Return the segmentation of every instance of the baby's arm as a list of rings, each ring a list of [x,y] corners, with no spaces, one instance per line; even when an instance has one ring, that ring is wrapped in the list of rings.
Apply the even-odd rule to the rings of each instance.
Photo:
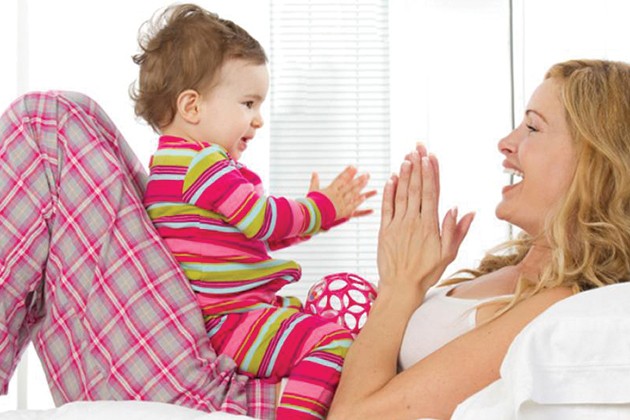
[[[358,210],[357,208],[368,198],[376,194],[376,191],[363,192],[369,178],[367,174],[357,176],[357,170],[352,166],[348,166],[334,179],[328,187],[320,190],[319,183],[319,177],[317,173],[312,174],[309,193],[319,191],[331,200],[337,216],[335,222],[331,225],[326,227],[325,230],[342,223],[346,221],[350,218],[361,217],[373,213],[371,209]],[[274,241],[269,241],[268,245],[270,250],[275,250],[287,247],[311,238],[311,236],[304,236],[285,238]]]
[[[267,241],[267,245],[269,250],[273,251],[289,247],[305,241],[310,239],[313,235],[302,235],[304,236],[299,236],[288,238]]]
[[[334,204],[324,193],[316,191],[309,192],[306,198],[294,200],[282,197],[263,196],[253,183],[245,177],[223,149],[217,145],[203,150],[191,161],[184,180],[183,197],[185,201],[198,207],[221,214],[227,222],[238,229],[249,238],[267,241],[271,243],[297,237],[313,235],[322,229],[327,229],[334,225],[337,218]]]

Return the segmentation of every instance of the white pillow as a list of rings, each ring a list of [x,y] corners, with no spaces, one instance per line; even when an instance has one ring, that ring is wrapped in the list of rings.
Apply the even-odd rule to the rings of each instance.
[[[545,418],[580,419],[613,419],[630,418],[630,282],[600,288],[578,294],[555,304],[529,324],[516,338],[510,347],[501,367],[501,379],[460,404],[453,416],[452,420],[477,419],[541,419]]]
[[[233,415],[221,412],[207,413],[176,405],[157,402],[139,401],[96,401],[88,402],[83,401],[68,403],[52,410],[22,410],[0,413],[0,420],[110,420],[114,419],[129,420],[144,420],[148,419],[155,420],[234,420],[251,419],[251,417]]]

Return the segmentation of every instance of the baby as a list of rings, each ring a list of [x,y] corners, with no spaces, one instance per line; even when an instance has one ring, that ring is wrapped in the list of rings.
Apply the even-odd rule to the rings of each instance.
[[[260,178],[238,161],[263,123],[261,106],[267,95],[269,84],[266,55],[260,44],[239,26],[195,5],[185,4],[167,8],[140,41],[142,52],[133,58],[140,67],[139,81],[132,94],[137,115],[145,119],[160,135],[158,147],[150,162],[150,176],[144,200],[149,216],[188,278],[200,305],[209,337],[215,350],[232,358],[242,373],[275,382],[288,378],[278,406],[277,419],[320,419],[325,417],[338,381],[344,357],[353,339],[347,330],[321,317],[305,314],[298,300],[275,295],[285,285],[300,279],[301,267],[294,261],[271,258],[269,251],[297,243],[353,217],[369,214],[371,210],[358,210],[359,205],[376,192],[366,190],[368,175],[359,175],[354,167],[345,168],[326,188],[321,189],[315,173],[307,197],[295,200],[264,195]]]

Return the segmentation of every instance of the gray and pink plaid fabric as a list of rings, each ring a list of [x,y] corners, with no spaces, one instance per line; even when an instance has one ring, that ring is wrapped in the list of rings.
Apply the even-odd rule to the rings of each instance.
[[[84,95],[67,92],[29,93],[16,100],[0,118],[0,392],[6,393],[10,378],[25,347],[31,340],[43,364],[55,404],[83,400],[146,400],[166,402],[206,411],[219,410],[261,418],[274,418],[275,386],[237,374],[232,360],[224,356],[217,356],[208,341],[199,308],[188,282],[155,231],[140,201],[147,174],[112,122],[96,103]]]

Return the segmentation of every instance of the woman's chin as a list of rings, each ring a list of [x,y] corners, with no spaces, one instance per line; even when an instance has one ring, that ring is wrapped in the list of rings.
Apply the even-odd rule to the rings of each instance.
[[[495,211],[495,216],[500,220],[507,221],[505,217],[508,217],[503,201],[496,206]]]
[[[512,216],[513,216],[511,212],[504,206],[503,207],[501,202],[496,208],[495,211],[495,215],[499,220],[512,224],[516,225],[517,223]]]

